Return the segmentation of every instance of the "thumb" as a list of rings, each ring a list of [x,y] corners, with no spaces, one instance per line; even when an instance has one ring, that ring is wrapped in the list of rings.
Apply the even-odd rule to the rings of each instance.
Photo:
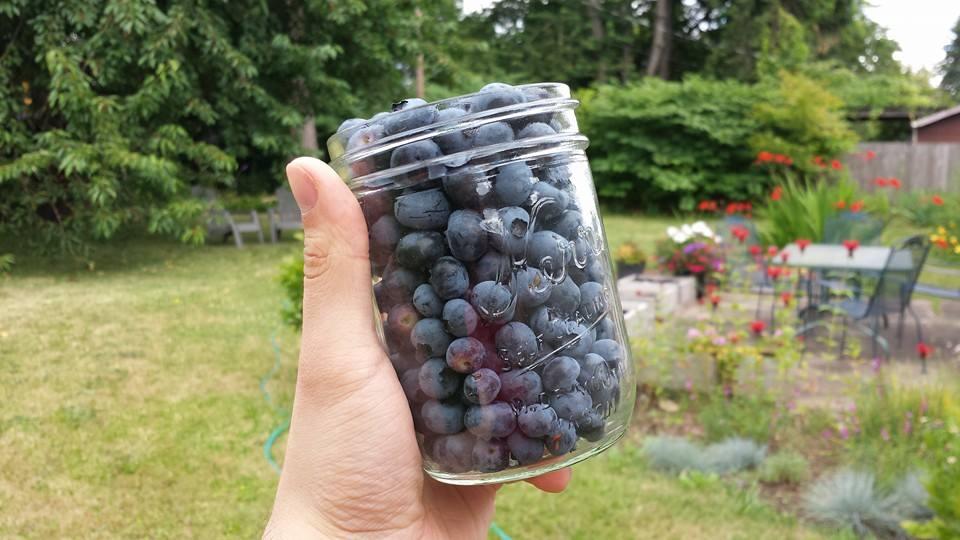
[[[304,276],[303,325],[299,382],[310,386],[310,392],[330,390],[336,387],[350,386],[344,377],[361,381],[376,369],[384,356],[375,328],[367,232],[362,212],[356,198],[346,185],[328,165],[317,159],[301,157],[288,164],[286,171],[292,192],[301,210],[304,229]],[[323,385],[317,389],[311,381]]]

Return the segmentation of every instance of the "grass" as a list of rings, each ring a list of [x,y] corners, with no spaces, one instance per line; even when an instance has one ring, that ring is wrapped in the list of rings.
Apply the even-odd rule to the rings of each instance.
[[[275,362],[270,337],[277,336],[283,365],[268,387],[280,404],[289,404],[295,376],[296,334],[280,326],[280,290],[273,280],[279,259],[297,249],[294,244],[191,248],[164,241],[132,238],[99,248],[89,266],[69,261],[44,262],[20,252],[13,276],[0,277],[0,392],[4,399],[0,414],[0,498],[0,537],[92,537],[209,538],[258,536],[269,514],[277,479],[261,453],[265,438],[280,420],[264,402],[257,383]],[[762,504],[752,493],[713,482],[685,482],[652,473],[644,466],[635,442],[625,442],[609,453],[578,466],[569,492],[558,496],[541,495],[526,485],[506,486],[499,497],[497,523],[515,538],[819,538],[821,533]],[[639,220],[635,226],[615,215],[610,229],[621,238],[637,230],[662,232],[662,220]]]

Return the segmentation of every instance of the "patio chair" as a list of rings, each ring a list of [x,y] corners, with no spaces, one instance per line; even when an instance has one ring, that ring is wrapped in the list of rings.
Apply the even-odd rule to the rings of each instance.
[[[243,248],[242,233],[256,233],[260,244],[264,242],[262,227],[256,210],[250,212],[251,221],[238,221],[233,214],[220,206],[218,193],[215,189],[201,186],[194,186],[191,190],[192,195],[205,201],[208,206],[206,221],[207,236],[211,238],[220,238],[223,243],[232,235],[237,248]]]
[[[915,236],[908,239],[898,248],[892,250],[869,298],[855,297],[845,298],[831,305],[834,312],[842,312],[847,319],[856,323],[857,328],[872,339],[872,356],[876,357],[876,348],[878,343],[889,357],[889,348],[886,341],[880,334],[879,327],[882,318],[884,327],[888,327],[888,315],[895,313],[899,315],[898,328],[898,344],[902,344],[903,326],[906,312],[910,313],[916,324],[918,342],[922,340],[922,326],[918,316],[911,306],[911,299],[931,245],[924,236]],[[840,352],[844,349],[847,330],[846,319],[841,336]],[[901,263],[909,260],[909,270],[900,270],[900,264],[892,268],[892,262]],[[870,327],[865,326],[860,322],[870,319]],[[927,372],[925,359],[923,365],[923,373]]]
[[[300,210],[290,190],[286,186],[276,190],[277,206],[268,210],[269,223],[271,238],[271,242],[276,243],[279,239],[280,235],[283,230],[303,230]]]
[[[840,244],[845,240],[856,240],[862,245],[869,245],[874,244],[879,240],[886,223],[862,212],[842,212],[827,219],[824,225],[823,243],[832,244]],[[859,295],[862,284],[862,275],[845,276],[832,273],[825,273],[813,278],[821,299],[828,302],[831,292],[843,292]]]

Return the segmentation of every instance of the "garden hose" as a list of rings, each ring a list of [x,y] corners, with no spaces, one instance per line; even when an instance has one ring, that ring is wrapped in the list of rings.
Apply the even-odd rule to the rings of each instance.
[[[276,339],[279,328],[273,331],[269,337],[274,356],[274,363],[265,375],[260,379],[259,386],[267,405],[282,419],[281,423],[272,429],[263,446],[263,456],[278,475],[281,471],[281,468],[273,456],[272,450],[278,438],[288,430],[290,425],[290,417],[285,409],[275,404],[272,396],[267,388],[269,382],[280,369],[282,357],[281,351]],[[510,536],[494,522],[491,522],[490,531],[500,540],[511,540]]]

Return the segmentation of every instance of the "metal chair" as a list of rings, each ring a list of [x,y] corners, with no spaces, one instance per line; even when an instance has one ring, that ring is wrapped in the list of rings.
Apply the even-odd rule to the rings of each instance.
[[[834,311],[844,313],[847,318],[855,323],[857,328],[872,339],[872,356],[876,357],[876,348],[879,343],[889,358],[889,348],[885,338],[880,335],[879,326],[882,318],[884,327],[888,327],[888,315],[896,313],[899,315],[898,328],[898,343],[902,343],[903,327],[905,313],[909,312],[915,321],[918,341],[922,341],[922,326],[919,318],[911,306],[911,298],[931,245],[924,236],[915,236],[908,239],[898,248],[892,250],[884,267],[880,273],[873,291],[869,298],[864,299],[860,296],[850,296],[830,305]],[[844,351],[847,327],[846,321],[841,337],[840,352]],[[864,326],[861,322],[868,319],[872,322],[869,327]],[[924,358],[922,372],[926,373],[926,362]]]
[[[190,189],[192,195],[205,201],[208,206],[206,220],[207,237],[220,237],[224,243],[232,235],[237,248],[243,248],[242,233],[256,233],[260,244],[264,242],[262,227],[256,210],[250,212],[251,221],[237,221],[232,214],[220,205],[217,190],[207,187],[195,186]]]
[[[268,209],[268,214],[271,238],[271,242],[276,243],[278,240],[283,230],[303,230],[300,210],[290,190],[286,187],[282,187],[275,191],[277,202],[276,207]]]

